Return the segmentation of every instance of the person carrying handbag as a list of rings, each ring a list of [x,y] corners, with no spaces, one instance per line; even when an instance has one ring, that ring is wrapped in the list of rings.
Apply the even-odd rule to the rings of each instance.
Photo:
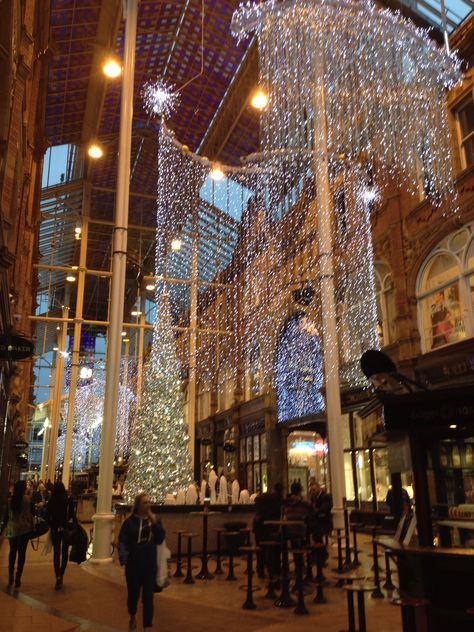
[[[126,519],[122,525],[119,536],[119,557],[121,565],[125,567],[125,573],[128,595],[127,604],[130,617],[129,630],[136,630],[136,616],[139,597],[141,591],[143,606],[143,626],[145,630],[152,628],[153,614],[153,600],[157,571],[157,554],[156,547],[164,541],[165,532],[160,522],[151,511],[150,500],[148,494],[142,493],[135,498],[131,516]]]
[[[71,539],[71,534],[75,533],[76,525],[76,518],[73,497],[68,495],[63,482],[55,482],[51,495],[46,506],[45,513],[46,520],[50,527],[53,552],[54,569],[56,578],[55,590],[60,590],[63,586],[63,580],[68,561],[69,551],[69,546],[72,544]]]
[[[33,521],[32,500],[30,495],[28,494],[26,481],[20,480],[15,483],[12,496],[8,504],[0,533],[1,536],[6,528],[5,534],[10,546],[8,571],[9,573],[8,585],[17,588],[21,587],[21,579],[26,557],[26,551],[33,527]],[[15,563],[16,565],[16,577],[15,574]]]

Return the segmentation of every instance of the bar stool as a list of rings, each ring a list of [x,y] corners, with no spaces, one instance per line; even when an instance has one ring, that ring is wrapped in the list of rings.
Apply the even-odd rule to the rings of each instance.
[[[425,610],[430,605],[430,601],[428,599],[405,596],[401,598],[400,602],[402,613],[402,624],[404,632],[416,632],[417,630],[416,620],[417,616],[416,614],[417,610],[423,609]]]
[[[338,563],[336,570],[335,568],[337,574],[340,575],[342,574],[344,569],[343,566],[342,543],[341,529],[336,529],[337,537],[337,545],[338,553],[337,557]],[[337,587],[342,587],[344,583],[339,580],[336,584]]]
[[[239,532],[242,537],[244,542],[244,546],[251,546],[251,529],[250,529],[246,527],[244,528],[239,529]],[[246,574],[248,571],[248,566],[245,570]],[[247,559],[247,565],[248,563],[248,557]]]
[[[192,575],[192,538],[198,535],[194,533],[184,533],[183,536],[188,539],[187,546],[187,571],[185,579],[183,583],[186,584],[194,584],[195,581]]]
[[[221,534],[225,532],[227,530],[224,528],[216,528],[215,531],[217,535],[217,540],[216,563],[216,569],[214,574],[218,575],[223,574],[222,566],[221,561]]]
[[[348,623],[349,627],[347,632],[367,632],[366,624],[365,603],[364,597],[366,592],[370,592],[373,591],[374,587],[370,585],[364,585],[351,584],[343,586],[347,593],[348,602]],[[355,622],[354,595],[355,593],[357,596],[357,600],[358,620],[359,626],[358,631],[356,631]]]
[[[225,531],[224,536],[226,540],[229,559],[228,574],[225,581],[236,581],[236,577],[234,571],[234,556],[238,539],[241,534],[237,531]]]
[[[347,585],[352,585],[354,581],[359,581],[367,579],[365,575],[355,574],[357,573],[346,572],[348,573],[344,573],[335,576],[343,582],[343,587]]]
[[[245,546],[238,549],[247,556],[247,595],[246,600],[242,606],[242,608],[248,610],[253,610],[257,608],[253,600],[253,588],[252,584],[253,568],[253,554],[258,552],[260,550],[259,547]]]
[[[350,537],[349,516],[349,512],[347,507],[344,507],[344,523],[345,545],[345,551],[344,568],[349,569],[353,568],[353,565],[351,555]]]
[[[393,591],[396,587],[392,581],[392,577],[390,563],[390,555],[391,551],[386,549],[385,554],[385,567],[386,571],[385,576],[385,581],[383,585],[384,589]]]
[[[292,549],[293,554],[295,559],[296,573],[297,600],[297,604],[293,612],[298,615],[306,615],[310,613],[305,606],[304,595],[304,581],[303,577],[304,563],[304,557],[307,553],[307,549]]]
[[[353,565],[356,566],[360,566],[361,564],[358,557],[359,552],[357,546],[357,533],[358,529],[364,527],[363,523],[352,523],[350,527],[352,531],[353,535]]]
[[[176,566],[176,570],[173,576],[179,578],[184,577],[182,570],[182,537],[186,532],[186,530],[178,530],[172,532],[178,536],[177,541],[177,551]]]
[[[380,585],[380,570],[378,558],[378,549],[376,539],[376,532],[382,528],[374,525],[372,528],[372,544],[374,564],[373,563],[374,577],[374,589],[371,595],[373,599],[383,599],[385,596],[381,590]]]
[[[267,593],[265,594],[264,598],[274,600],[278,597],[275,591],[278,583],[278,579],[272,574],[272,563],[268,564],[269,568],[269,581],[267,589]],[[272,550],[276,552],[280,550],[280,543],[276,541],[270,540],[265,541],[261,541],[259,546],[263,548],[267,559],[272,555]]]

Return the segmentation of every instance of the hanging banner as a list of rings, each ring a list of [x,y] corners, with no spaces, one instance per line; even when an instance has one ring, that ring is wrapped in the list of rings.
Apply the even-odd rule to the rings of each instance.
[[[0,359],[5,360],[19,360],[29,358],[34,354],[34,345],[32,341],[23,337],[14,335],[4,335],[0,337]]]

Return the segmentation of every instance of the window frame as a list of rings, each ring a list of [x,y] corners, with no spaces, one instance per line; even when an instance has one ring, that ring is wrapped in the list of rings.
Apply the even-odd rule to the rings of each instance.
[[[474,140],[474,129],[465,137],[463,136],[460,118],[460,113],[470,101],[474,106],[474,97],[471,90],[464,95],[453,109],[453,112],[456,124],[457,136],[459,149],[461,169],[463,171],[474,166],[474,146],[473,149],[473,160],[472,164],[467,164],[465,145],[467,141]]]

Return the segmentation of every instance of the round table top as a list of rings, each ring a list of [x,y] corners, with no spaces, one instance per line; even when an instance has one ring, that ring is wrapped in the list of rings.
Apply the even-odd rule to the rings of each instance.
[[[190,515],[216,515],[221,513],[222,512],[210,511],[197,511],[193,512],[190,512],[189,516]]]
[[[306,524],[304,520],[271,520],[269,521],[264,521],[264,525],[285,526],[300,525],[298,526],[304,525]]]

